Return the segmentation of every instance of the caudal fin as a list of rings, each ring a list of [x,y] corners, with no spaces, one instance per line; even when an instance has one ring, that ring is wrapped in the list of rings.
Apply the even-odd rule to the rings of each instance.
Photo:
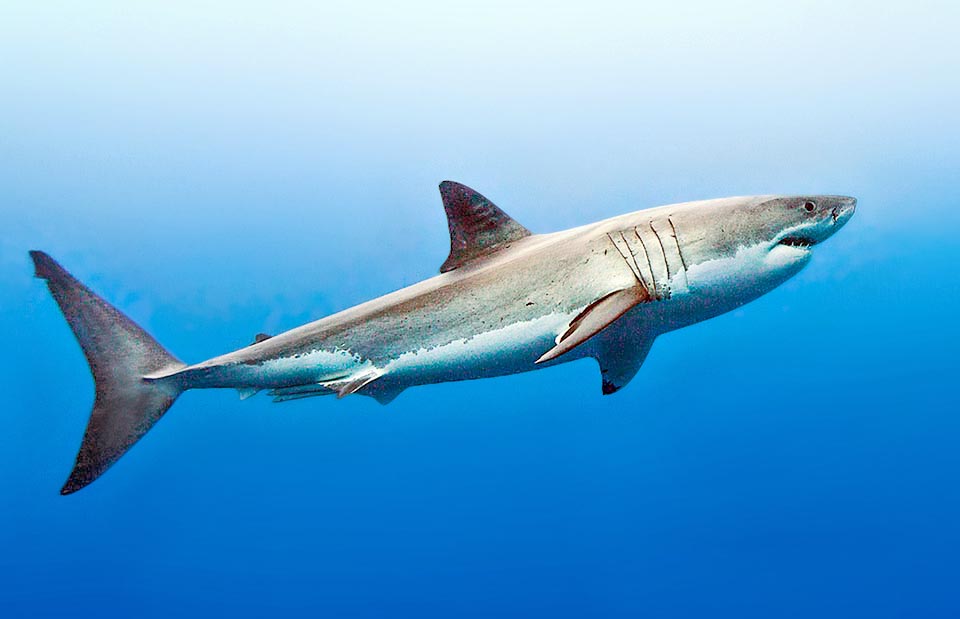
[[[140,327],[73,277],[48,255],[39,251],[30,251],[37,277],[44,279],[75,335],[88,361],[95,383],[95,402],[74,467],[60,494],[69,494],[84,487],[99,477],[153,426],[172,404],[182,390],[179,384],[169,381],[145,381],[143,375],[184,367],[182,363],[170,354]]]

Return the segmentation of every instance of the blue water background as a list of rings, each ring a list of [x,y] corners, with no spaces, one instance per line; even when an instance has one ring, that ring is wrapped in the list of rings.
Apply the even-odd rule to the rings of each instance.
[[[960,410],[957,393],[960,148],[960,16],[954,2],[617,4],[600,1],[574,6],[540,3],[262,4],[3,3],[0,19],[0,315],[3,430],[0,434],[0,616],[657,617],[960,617]],[[31,277],[28,249],[45,249],[187,361],[198,361],[434,275],[447,253],[446,226],[435,185],[447,177],[474,186],[534,231],[554,231],[656,204],[732,195],[768,193],[843,193],[860,198],[858,214],[792,282],[743,309],[659,339],[638,378],[615,397],[601,397],[598,371],[591,360],[507,378],[411,389],[386,408],[363,396],[272,404],[264,395],[241,403],[233,391],[189,392],[114,469],[81,493],[60,497],[94,394],[84,359],[44,285]]]

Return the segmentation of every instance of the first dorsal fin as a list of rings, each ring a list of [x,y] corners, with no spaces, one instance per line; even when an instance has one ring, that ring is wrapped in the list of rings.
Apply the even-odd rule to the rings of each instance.
[[[484,196],[464,185],[451,181],[443,181],[439,188],[447,216],[451,240],[450,254],[439,270],[443,273],[455,269],[472,260],[495,251],[504,244],[531,235],[530,231],[510,217]]]

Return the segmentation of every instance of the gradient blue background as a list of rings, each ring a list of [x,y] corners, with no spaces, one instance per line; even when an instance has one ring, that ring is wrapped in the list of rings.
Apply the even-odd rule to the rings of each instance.
[[[229,616],[954,617],[960,615],[960,417],[956,400],[960,160],[960,16],[955,2],[677,3],[483,3],[444,3],[140,3],[3,2],[0,6],[0,315],[3,430],[0,434],[0,616]],[[476,187],[534,231],[558,230],[640,208],[677,201],[756,193],[844,193],[860,198],[858,214],[794,281],[742,310],[660,338],[638,378],[616,397],[603,397],[592,361],[494,380],[411,389],[387,408],[362,397],[274,404],[263,396],[241,403],[231,391],[188,392],[153,431],[103,479],[76,495],[59,497],[92,403],[92,385],[82,355],[42,283],[31,278],[28,249],[45,249],[187,361],[198,361],[435,274],[449,243],[436,185],[447,177]]]

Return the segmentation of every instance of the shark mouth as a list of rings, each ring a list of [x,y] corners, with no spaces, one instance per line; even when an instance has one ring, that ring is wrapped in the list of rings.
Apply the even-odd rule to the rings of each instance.
[[[778,244],[803,249],[809,248],[817,243],[815,239],[805,236],[791,235],[785,237],[778,241]]]

